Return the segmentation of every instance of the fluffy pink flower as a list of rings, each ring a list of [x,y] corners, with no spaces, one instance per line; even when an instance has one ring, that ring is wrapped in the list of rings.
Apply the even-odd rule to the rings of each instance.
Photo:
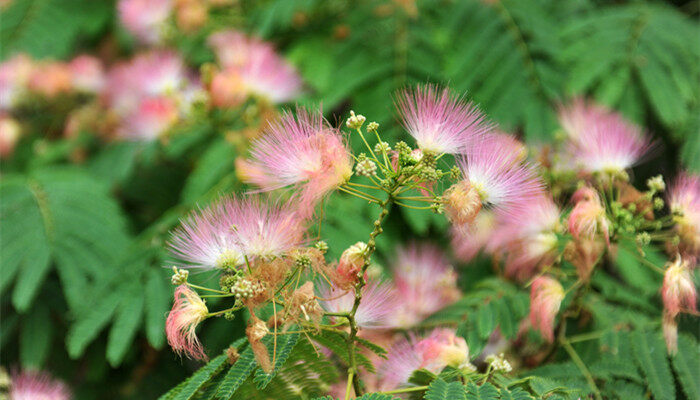
[[[390,316],[395,310],[397,304],[394,290],[389,284],[380,282],[371,282],[362,288],[362,300],[355,315],[355,320],[359,328],[373,329],[384,328],[390,326]],[[321,300],[320,304],[326,311],[338,313],[349,312],[352,310],[354,302],[354,290],[344,292],[344,290],[320,286],[320,297],[327,300]]]
[[[341,289],[349,289],[353,287],[357,281],[361,270],[365,262],[365,253],[367,249],[366,243],[362,242],[358,242],[351,246],[343,252],[333,274],[330,277],[335,285]]]
[[[664,305],[666,311],[670,316],[674,317],[681,312],[689,310],[695,312],[697,309],[697,295],[694,283],[691,274],[691,268],[689,260],[684,260],[678,255],[676,260],[668,266],[665,273],[661,292]]]
[[[531,302],[529,319],[533,327],[540,332],[545,339],[550,342],[554,342],[554,321],[559,309],[565,294],[563,288],[559,282],[552,278],[545,276],[540,276],[533,281],[532,285],[530,298]]]
[[[250,160],[238,164],[244,179],[259,186],[263,190],[268,191],[292,185],[296,187],[299,200],[307,215],[311,214],[317,202],[325,195],[349,179],[352,173],[352,162],[345,140],[339,131],[330,127],[323,118],[320,111],[311,113],[299,108],[296,119],[291,113],[285,113],[280,120],[271,123],[265,134],[254,142]]]
[[[20,138],[21,134],[21,127],[15,119],[9,116],[0,114],[0,157],[4,158],[10,156],[13,152],[17,142]]]
[[[667,348],[668,354],[673,354],[677,353],[678,327],[677,318],[664,311],[662,321],[662,328],[663,334]]]
[[[0,111],[9,111],[18,101],[26,90],[28,82],[34,68],[32,60],[26,54],[19,54],[0,64]]]
[[[421,245],[413,244],[408,247],[399,249],[396,260],[393,264],[393,273],[397,296],[401,299],[392,317],[393,325],[399,327],[411,327],[437,311],[454,302],[460,296],[456,284],[456,274],[440,249],[434,246],[425,244]]]
[[[196,335],[196,328],[203,320],[207,318],[208,310],[203,300],[191,289],[186,285],[181,285],[176,288],[174,295],[174,303],[166,321],[166,334],[168,342],[172,349],[180,355],[184,354],[190,358],[195,359],[206,360],[207,358],[202,345]]]
[[[391,390],[402,386],[406,386],[413,371],[423,368],[435,373],[438,373],[447,366],[464,369],[474,369],[470,362],[468,346],[463,338],[456,336],[454,331],[447,329],[437,328],[427,337],[420,340],[413,336],[399,340],[389,351],[386,359],[378,368],[378,374],[380,378],[380,386],[382,390]]]
[[[21,373],[12,373],[11,380],[11,387],[9,391],[9,400],[66,400],[71,399],[72,395],[69,389],[62,381],[53,379],[48,373],[36,371],[25,371]]]
[[[491,210],[482,210],[476,216],[472,223],[463,225],[453,225],[451,229],[452,245],[455,255],[458,259],[464,262],[469,262],[488,244],[494,232],[497,225],[497,218]]]
[[[542,194],[542,183],[533,167],[522,161],[521,155],[507,152],[508,144],[499,137],[488,136],[473,145],[465,155],[457,159],[458,165],[464,177],[463,181],[456,185],[464,185],[464,197],[456,198],[453,204],[448,201],[445,205],[446,213],[450,216],[450,208],[461,214],[463,210],[467,210],[472,219],[459,217],[455,222],[459,224],[469,222],[473,219],[482,207],[492,208],[499,215],[517,213],[528,208],[531,201]]]
[[[168,132],[175,124],[179,119],[178,109],[173,100],[167,97],[155,97],[143,99],[138,108],[134,110],[124,118],[123,122],[118,131],[119,137],[135,140],[152,140],[162,136]]]
[[[173,255],[184,261],[184,266],[198,268],[232,268],[243,264],[245,255],[249,258],[280,256],[301,243],[304,233],[303,223],[298,217],[293,208],[266,201],[256,196],[250,196],[243,199],[232,197],[225,197],[207,208],[196,211],[182,221],[181,226],[175,230],[169,244]]]
[[[537,267],[543,263],[550,262],[555,255],[558,241],[556,235],[559,225],[560,210],[548,196],[541,196],[529,202],[529,208],[518,215],[503,217],[499,226],[489,241],[489,246],[492,251],[506,252],[505,266],[507,275],[523,280],[531,278]]]
[[[221,72],[216,74],[212,83],[212,94],[215,100],[215,104],[221,106],[235,106],[239,104],[251,95],[258,96],[276,104],[287,102],[298,96],[302,89],[302,80],[294,67],[279,56],[272,45],[254,37],[248,37],[238,31],[223,31],[212,35],[209,39],[209,43],[214,49],[218,59],[224,68]]]
[[[447,153],[456,154],[465,152],[473,141],[490,130],[492,126],[478,108],[470,102],[466,102],[457,97],[452,95],[448,89],[441,90],[432,85],[425,85],[411,89],[407,89],[399,93],[396,100],[396,105],[401,116],[402,122],[409,134],[415,138],[420,149],[438,154]]]
[[[155,44],[161,41],[164,37],[165,25],[172,11],[173,6],[171,0],[119,0],[117,7],[119,18],[124,27],[131,33],[141,42],[145,44]]]
[[[60,62],[43,62],[35,66],[32,71],[28,84],[28,88],[33,92],[39,94],[48,98],[52,98],[60,94],[69,92],[73,89],[72,84],[72,76],[67,64]]]
[[[88,55],[80,55],[72,60],[68,65],[72,78],[72,84],[74,88],[80,91],[90,93],[96,93],[101,90],[105,83],[105,74],[103,66],[100,60],[95,57]]]
[[[602,107],[585,103],[579,100],[567,108],[561,108],[560,117],[563,126],[567,128],[570,140],[570,153],[576,160],[580,168],[588,172],[621,172],[635,165],[649,151],[651,144],[649,137],[637,126],[627,121],[620,115],[607,110]]]
[[[572,199],[576,203],[568,218],[569,231],[575,239],[580,237],[589,238],[593,238],[596,234],[601,233],[608,243],[609,239],[609,222],[606,216],[606,212],[598,193],[590,187],[582,187],[575,192]]]
[[[669,190],[668,197],[669,206],[674,215],[674,219],[677,225],[677,230],[681,239],[681,252],[686,255],[696,257],[700,256],[700,176],[686,173],[682,173],[676,180]]]

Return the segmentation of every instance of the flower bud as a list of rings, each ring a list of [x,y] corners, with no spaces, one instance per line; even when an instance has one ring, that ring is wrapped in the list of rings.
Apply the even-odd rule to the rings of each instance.
[[[541,276],[533,281],[531,289],[531,306],[529,318],[533,327],[540,332],[545,339],[550,342],[554,342],[554,321],[559,309],[565,294],[563,288],[559,282],[552,278],[545,276]]]
[[[368,159],[364,159],[355,165],[356,174],[359,176],[373,177],[376,176],[377,168],[376,163]]]
[[[175,290],[173,307],[168,316],[166,322],[166,334],[168,342],[174,351],[180,354],[184,354],[193,359],[207,359],[200,341],[197,337],[195,331],[197,325],[207,318],[208,310],[203,300],[191,289],[186,285],[180,285]]]
[[[647,183],[648,188],[654,192],[661,192],[665,190],[665,183],[662,176],[658,175],[656,176],[648,179],[646,183]]]
[[[661,292],[664,305],[666,311],[670,316],[674,317],[681,312],[689,310],[696,311],[696,305],[697,295],[691,274],[690,267],[688,260],[684,260],[678,255],[675,261],[668,266],[665,273]]]
[[[353,129],[360,129],[366,120],[366,118],[362,115],[356,115],[354,111],[351,110],[350,113],[351,117],[347,119],[346,124],[347,127]]]

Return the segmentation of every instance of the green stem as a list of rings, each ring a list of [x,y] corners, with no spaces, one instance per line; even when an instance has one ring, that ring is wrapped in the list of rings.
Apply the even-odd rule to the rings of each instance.
[[[601,394],[590,372],[583,361],[576,352],[571,345],[569,341],[565,338],[561,339],[561,343],[565,349],[579,369],[584,376],[590,388],[593,392],[596,400],[602,400]]]
[[[378,393],[380,394],[396,394],[414,392],[420,391],[424,391],[428,389],[428,386],[418,386],[416,387],[404,388],[387,391],[381,392]]]

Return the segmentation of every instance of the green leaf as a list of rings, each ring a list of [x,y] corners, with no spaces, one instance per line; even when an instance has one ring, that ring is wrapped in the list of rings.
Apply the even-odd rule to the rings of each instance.
[[[425,400],[454,400],[467,399],[464,386],[459,382],[452,382],[448,383],[439,378],[433,381],[428,388],[425,395]]]
[[[23,368],[37,369],[41,369],[48,355],[51,342],[52,331],[49,310],[47,306],[40,304],[33,308],[31,313],[28,314],[23,320],[20,338],[20,358]]]
[[[678,337],[678,352],[672,356],[672,365],[678,377],[684,392],[688,399],[696,399],[700,398],[700,383],[698,380],[698,373],[700,370],[700,349],[697,342],[691,336],[681,333]]]
[[[358,400],[401,400],[397,397],[389,394],[373,393],[368,393],[356,398]]]
[[[494,308],[491,303],[487,303],[480,308],[477,313],[477,323],[479,335],[481,339],[485,339],[489,337],[495,328],[497,320],[496,319],[496,313]]]
[[[150,344],[156,348],[161,348],[165,340],[165,322],[170,302],[170,298],[172,294],[165,275],[162,271],[152,269],[147,272],[145,296],[145,325],[146,335]]]
[[[236,154],[234,147],[228,141],[223,138],[217,138],[200,157],[197,162],[196,166],[192,172],[188,177],[182,192],[181,199],[186,204],[192,204],[216,184],[227,173],[233,170],[233,164]]]
[[[466,384],[467,396],[466,395],[467,400],[497,400],[499,397],[499,391],[494,386],[487,382],[480,386],[477,385],[470,381]]]
[[[293,334],[288,334],[278,337],[278,341],[276,350],[275,361],[271,373],[266,373],[261,369],[256,372],[254,380],[258,389],[264,389],[269,383],[279,370],[284,365],[293,349],[299,340],[300,334],[298,333],[291,333]],[[272,340],[271,339],[267,346],[274,349],[272,345]]]
[[[195,394],[219,372],[222,367],[226,364],[227,360],[226,354],[222,354],[211,360],[211,361],[201,368],[187,380],[185,385],[172,397],[175,400],[188,400],[194,397]]]
[[[115,292],[101,298],[95,303],[91,304],[89,311],[70,327],[66,339],[66,344],[69,355],[73,358],[79,357],[83,352],[89,343],[93,341],[99,333],[109,322],[121,301],[121,293]]]
[[[112,367],[117,367],[123,359],[135,336],[140,324],[143,312],[144,304],[144,297],[140,290],[119,289],[119,292],[124,296],[116,312],[115,320],[110,332],[107,345],[107,359]]]
[[[248,377],[255,368],[257,364],[252,350],[249,346],[241,353],[239,358],[227,372],[217,390],[216,397],[222,399],[230,399],[235,393],[240,386]]]
[[[530,394],[519,388],[516,388],[509,390],[503,387],[500,391],[500,399],[503,400],[535,400]]]
[[[634,357],[638,367],[642,370],[646,381],[655,399],[660,400],[670,400],[675,399],[675,386],[666,353],[666,347],[663,340],[658,333],[654,333],[650,332],[646,333],[636,331],[632,333],[632,345]]]

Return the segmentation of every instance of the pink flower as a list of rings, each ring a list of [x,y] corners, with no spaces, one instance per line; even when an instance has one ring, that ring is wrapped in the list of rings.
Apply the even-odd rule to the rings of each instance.
[[[676,229],[678,231],[681,241],[681,252],[685,255],[697,257],[700,256],[700,176],[695,174],[681,173],[669,190],[668,199],[669,206],[674,215],[674,220],[677,224]]]
[[[67,93],[72,90],[72,76],[67,64],[59,62],[46,62],[36,65],[33,69],[28,84],[30,90],[47,98],[52,98],[60,94]]]
[[[358,242],[351,246],[343,252],[337,266],[330,277],[335,285],[339,288],[344,289],[351,289],[357,281],[364,265],[365,261],[365,255],[367,248],[366,242]]]
[[[225,197],[207,208],[196,211],[182,221],[181,227],[175,230],[169,243],[172,253],[189,267],[210,269],[215,268],[232,268],[243,265],[245,255],[250,259],[259,257],[266,258],[279,256],[301,244],[304,233],[304,226],[293,208],[266,201],[256,196],[250,196],[243,199],[232,197]]]
[[[448,89],[441,90],[432,85],[425,85],[411,89],[407,89],[399,93],[396,100],[396,105],[401,116],[402,122],[409,134],[415,138],[421,150],[440,154],[445,153],[456,154],[465,152],[473,141],[489,131],[492,127],[477,107],[470,102],[465,102],[450,93]]]
[[[529,279],[541,264],[552,261],[555,256],[558,242],[556,233],[560,225],[560,211],[551,198],[543,195],[531,201],[527,210],[522,212],[518,215],[512,215],[501,219],[499,227],[489,240],[489,246],[492,251],[506,252],[505,267],[507,275],[522,280]]]
[[[167,21],[172,11],[172,0],[119,0],[117,7],[119,18],[124,27],[131,33],[141,42],[145,44],[155,44],[161,42],[164,37],[165,27]]]
[[[206,360],[207,358],[201,343],[196,335],[196,328],[203,320],[207,318],[208,310],[203,300],[191,289],[185,284],[177,287],[174,294],[174,303],[166,321],[166,334],[168,342],[172,349],[180,355],[184,354],[190,358],[195,359]]]
[[[675,261],[668,266],[665,273],[661,293],[665,309],[668,314],[673,317],[684,311],[696,311],[697,296],[695,286],[691,274],[691,268],[689,260],[684,260],[678,255]]]
[[[35,67],[31,59],[26,54],[18,54],[4,62],[0,63],[0,111],[8,111],[14,107],[26,90],[27,85],[32,72]]]
[[[362,299],[355,315],[355,320],[359,328],[374,329],[389,327],[390,322],[390,314],[395,311],[396,300],[394,291],[390,284],[378,282],[371,282],[362,288]],[[322,307],[329,312],[340,313],[351,312],[354,302],[354,291],[352,290],[345,292],[339,289],[331,288],[321,285],[320,290],[320,297],[326,300],[319,301]]]
[[[299,108],[296,119],[291,113],[285,113],[279,121],[270,123],[265,135],[254,142],[250,160],[238,164],[244,179],[259,186],[262,190],[267,191],[289,186],[296,186],[298,198],[307,215],[311,214],[317,202],[326,194],[335,189],[350,178],[352,171],[352,161],[343,136],[335,129],[331,128],[323,118],[320,111],[311,113]]]
[[[663,312],[662,327],[663,334],[667,348],[668,353],[673,355],[673,354],[677,353],[678,329],[678,325],[676,317],[672,316],[669,313]]]
[[[457,158],[457,163],[464,177],[463,181],[457,184],[463,186],[462,191],[464,195],[454,202],[445,204],[446,213],[460,215],[452,221],[458,224],[471,222],[482,207],[492,208],[498,214],[512,214],[527,209],[531,201],[542,194],[542,183],[533,167],[527,163],[522,162],[521,154],[514,154],[507,151],[510,145],[500,137],[494,136],[488,136],[473,145],[465,156]],[[448,211],[451,207],[454,211]]]
[[[0,114],[0,157],[4,158],[10,156],[13,152],[17,142],[20,138],[21,134],[21,127],[15,119],[9,116]]]
[[[101,90],[105,83],[105,75],[103,66],[100,60],[95,57],[88,55],[80,55],[72,60],[68,66],[72,76],[72,84],[74,88],[80,91],[90,93],[96,93]]]
[[[494,232],[498,222],[496,217],[491,210],[482,210],[476,216],[472,223],[461,225],[453,225],[451,229],[452,242],[452,247],[457,258],[464,262],[469,262],[488,244]]]
[[[540,276],[533,281],[532,285],[530,298],[531,302],[529,319],[533,327],[540,332],[545,339],[550,342],[554,342],[554,321],[565,295],[563,288],[559,282],[552,278],[545,276]]]
[[[437,374],[447,366],[469,370],[475,369],[470,362],[468,346],[463,338],[456,336],[454,331],[437,327],[428,337],[419,340],[414,336],[398,340],[391,348],[387,355],[387,359],[378,368],[378,374],[380,378],[380,390],[391,390],[402,386],[406,386],[413,371],[423,368]]]
[[[576,203],[568,218],[569,231],[576,240],[580,237],[588,238],[592,238],[600,232],[609,243],[609,227],[610,223],[607,218],[605,209],[597,192],[589,187],[582,187],[575,192],[572,198]]]
[[[560,119],[570,137],[570,153],[576,160],[580,168],[588,172],[606,172],[610,173],[621,172],[633,166],[649,151],[651,144],[649,137],[637,126],[627,121],[620,115],[609,111],[601,107],[578,100],[567,108],[563,108],[560,112]]]
[[[48,373],[36,371],[25,371],[21,373],[13,372],[11,376],[11,387],[9,391],[9,399],[14,400],[67,400],[73,397],[68,387],[62,381],[53,379]]]
[[[413,244],[408,247],[399,249],[396,260],[393,264],[393,273],[397,296],[401,299],[392,318],[394,326],[405,328],[413,326],[435,312],[454,302],[460,296],[456,284],[456,274],[439,248],[426,244],[421,245]]]
[[[213,47],[218,58],[223,67],[223,71],[216,74],[212,83],[212,95],[215,99],[214,104],[220,106],[235,106],[241,103],[250,95],[258,96],[276,104],[287,102],[295,98],[301,93],[302,81],[295,68],[278,55],[272,45],[254,37],[248,37],[238,31],[224,31],[213,34],[209,39],[209,44]]]
[[[123,123],[118,131],[119,137],[135,140],[153,140],[166,134],[175,124],[179,119],[177,107],[171,99],[167,97],[155,97],[144,99],[137,108],[124,118]]]

